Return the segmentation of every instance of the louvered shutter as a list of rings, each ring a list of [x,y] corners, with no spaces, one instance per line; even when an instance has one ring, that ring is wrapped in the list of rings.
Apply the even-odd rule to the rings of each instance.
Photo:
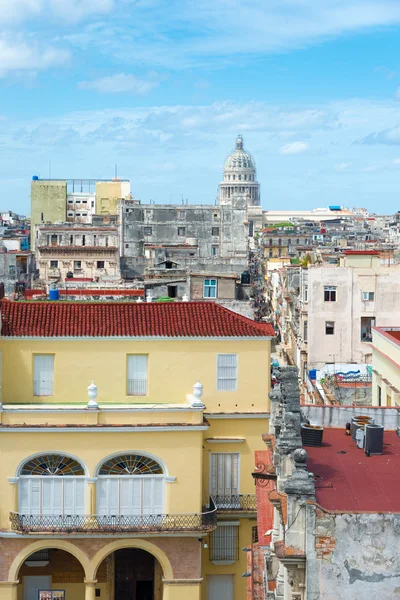
[[[108,481],[108,487],[107,510],[106,514],[113,515],[119,515],[119,479],[115,479],[109,478]]]
[[[217,476],[217,462],[218,455],[216,454],[211,454],[210,459],[210,495],[215,497],[218,493],[217,486],[218,477]]]
[[[64,480],[60,477],[61,478],[56,478],[52,480],[53,486],[53,505],[51,514],[56,515],[63,515],[63,488]]]
[[[153,514],[153,505],[154,501],[153,494],[153,482],[151,478],[146,477],[142,479],[142,496],[143,500],[142,509],[142,514],[150,515]]]
[[[158,478],[153,478],[153,514],[163,514],[164,510],[164,479]]]
[[[86,511],[85,510],[85,499],[86,483],[85,479],[74,479],[75,489],[75,514],[80,515],[84,515]]]
[[[108,511],[108,480],[99,478],[96,485],[97,515],[105,515],[109,514]]]
[[[132,482],[131,478],[126,477],[122,477],[119,481],[120,491],[120,514],[125,516],[131,514],[131,492]]]
[[[18,483],[19,489],[19,501],[18,505],[20,513],[25,515],[32,514],[30,498],[31,496],[31,486],[32,480],[28,479],[23,479],[21,478]]]
[[[207,600],[231,600],[234,596],[234,575],[207,575]]]
[[[128,395],[141,396],[147,395],[147,382],[148,360],[148,355],[128,355]]]
[[[30,514],[41,514],[41,503],[40,499],[41,485],[41,480],[36,477],[29,480],[30,494]]]
[[[73,515],[76,513],[75,508],[75,483],[74,479],[63,479],[64,487],[63,493],[64,499],[64,515]]]
[[[236,495],[239,494],[239,455],[238,453],[234,453],[232,454],[231,455],[231,493]]]
[[[34,355],[34,395],[41,396],[52,396],[54,393],[54,355]]]
[[[217,354],[217,391],[237,391],[237,354]]]
[[[137,477],[133,477],[131,481],[132,482],[131,491],[131,514],[136,515],[141,515],[142,493],[142,479]]]
[[[53,480],[49,478],[43,478],[41,482],[42,484],[42,509],[41,514],[46,515],[53,515],[54,495],[54,489]]]

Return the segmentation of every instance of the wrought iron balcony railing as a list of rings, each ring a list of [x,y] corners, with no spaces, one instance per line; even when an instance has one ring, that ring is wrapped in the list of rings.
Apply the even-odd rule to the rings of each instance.
[[[235,511],[252,512],[256,512],[257,508],[256,501],[256,494],[250,494],[244,495],[238,494],[240,495],[219,495],[213,496],[214,503],[218,511]]]
[[[206,532],[214,530],[217,525],[217,509],[210,499],[210,511],[196,514],[127,515],[59,515],[27,515],[14,512],[10,513],[11,529],[22,533],[50,533],[54,534],[95,533],[113,534],[121,532],[126,533],[133,533],[137,532],[150,533],[179,532]]]

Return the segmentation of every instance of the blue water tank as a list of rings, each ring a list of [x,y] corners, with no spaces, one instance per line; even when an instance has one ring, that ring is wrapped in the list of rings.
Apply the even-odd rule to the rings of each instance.
[[[58,289],[50,289],[49,292],[49,299],[54,301],[59,300],[60,295]]]
[[[316,376],[317,370],[315,369],[311,369],[310,371],[309,369],[309,374],[310,380],[316,380]]]
[[[34,181],[38,181],[39,179],[39,177],[35,175],[33,176],[32,177],[33,182]]]
[[[329,205],[329,210],[334,211],[339,211],[341,210],[341,206],[337,205],[331,205],[330,207]]]

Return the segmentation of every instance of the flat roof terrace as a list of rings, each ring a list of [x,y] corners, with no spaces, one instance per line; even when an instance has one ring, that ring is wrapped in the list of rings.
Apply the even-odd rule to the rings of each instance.
[[[384,441],[383,454],[367,457],[364,450],[358,448],[351,436],[347,436],[344,429],[324,428],[323,443],[322,447],[305,447],[309,457],[308,462],[308,471],[314,473],[316,490],[316,500],[323,507],[329,510],[344,512],[367,512],[400,513],[400,439],[395,431],[384,431]]]

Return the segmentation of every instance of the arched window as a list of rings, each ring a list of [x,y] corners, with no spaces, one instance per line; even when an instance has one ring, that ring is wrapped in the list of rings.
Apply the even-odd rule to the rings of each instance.
[[[149,514],[153,515],[162,514],[164,510],[164,496],[165,474],[161,465],[155,458],[140,454],[122,454],[108,459],[99,467],[97,485],[97,515],[120,515],[124,516]]]
[[[85,513],[85,471],[83,466],[74,458],[61,454],[42,454],[29,459],[23,464],[20,470],[19,485],[19,513],[27,515],[81,515]]]

